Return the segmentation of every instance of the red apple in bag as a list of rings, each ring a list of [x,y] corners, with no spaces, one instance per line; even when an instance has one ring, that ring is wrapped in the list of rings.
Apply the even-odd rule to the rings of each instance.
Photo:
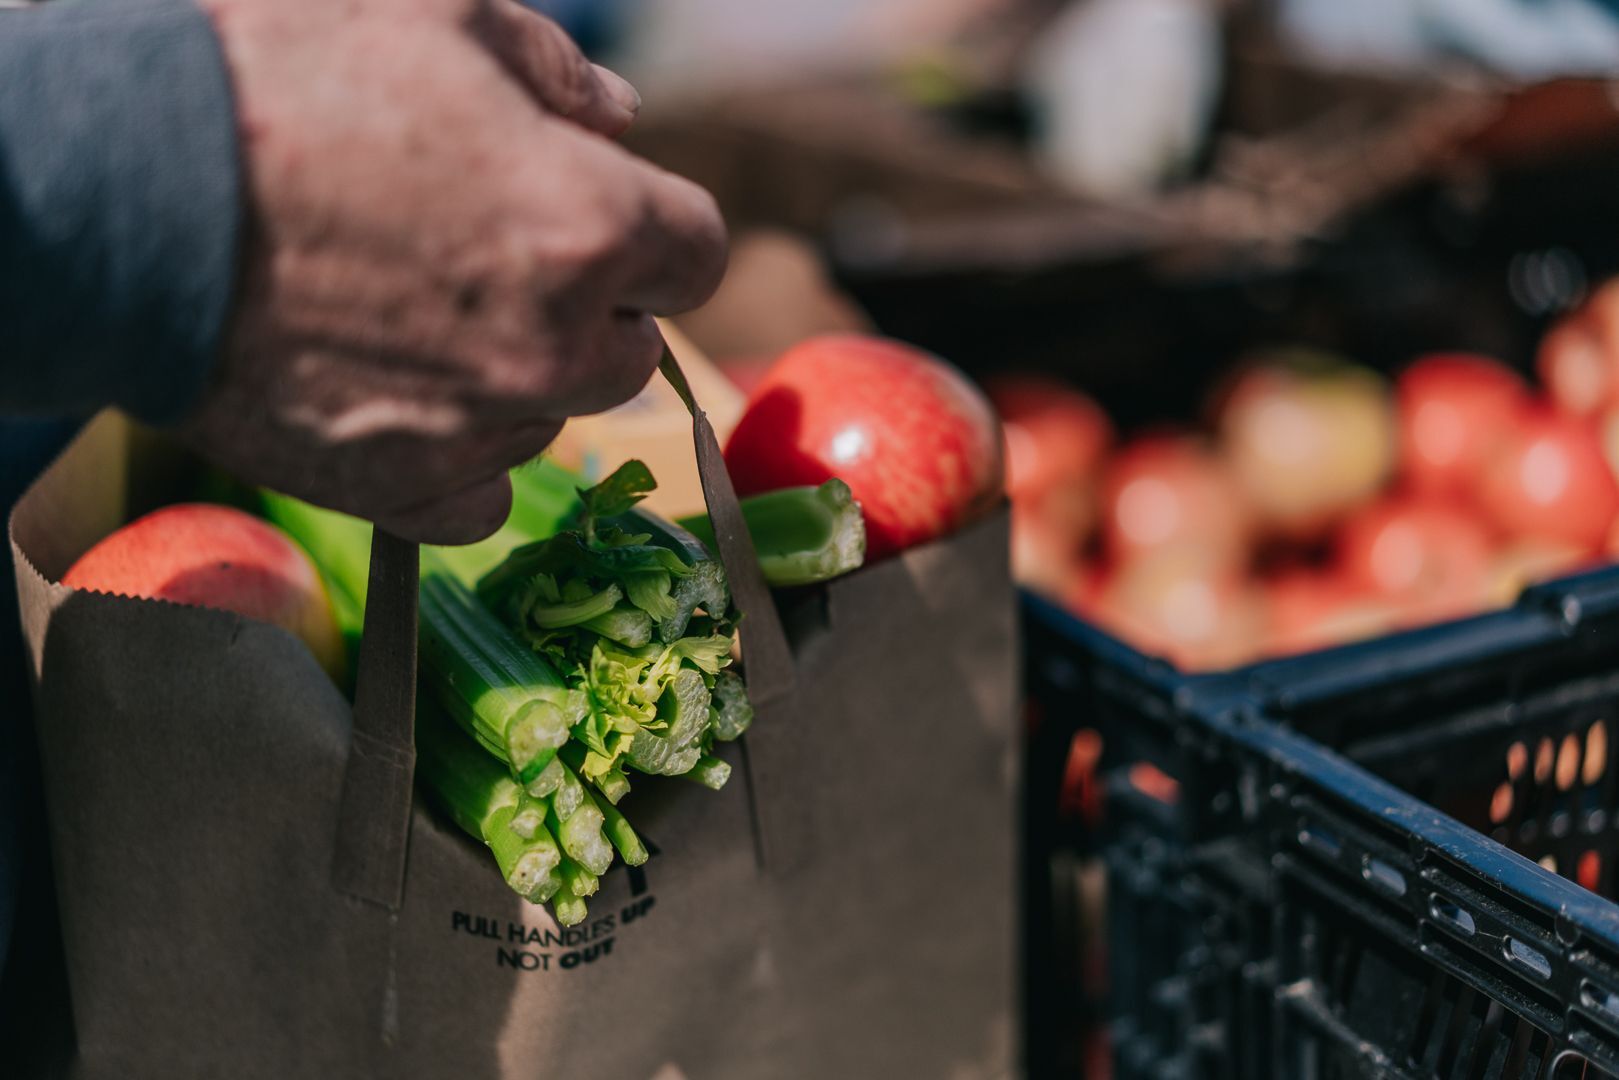
[[[328,673],[339,674],[343,663],[343,645],[324,586],[313,563],[297,544],[269,523],[230,507],[200,503],[165,506],[127,524],[92,546],[65,574],[61,583],[76,589],[225,610],[277,625],[302,639]]]
[[[785,352],[756,388],[725,449],[726,464],[739,494],[744,496],[791,486],[818,484],[834,476],[847,482],[866,517],[868,562],[944,535],[976,518],[997,503],[1003,491],[1002,437],[993,409],[980,391],[955,368],[924,352],[901,343],[867,335],[841,334],[813,337]]]

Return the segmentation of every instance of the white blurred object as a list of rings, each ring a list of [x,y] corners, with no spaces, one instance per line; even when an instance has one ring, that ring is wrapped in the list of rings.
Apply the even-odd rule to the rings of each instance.
[[[1201,145],[1210,122],[1220,84],[1222,55],[1219,16],[1207,0],[1079,0],[1054,19],[1033,49],[1026,70],[1026,86],[1038,117],[1038,152],[1046,168],[1065,183],[1093,194],[1116,197],[1142,193],[1183,172]]]
[[[1619,75],[1619,9],[1603,0],[1297,0],[1279,0],[1279,23],[1285,36],[1320,59],[1347,65],[1423,70],[1448,57],[1464,57],[1508,76],[1536,80],[1560,75]]]

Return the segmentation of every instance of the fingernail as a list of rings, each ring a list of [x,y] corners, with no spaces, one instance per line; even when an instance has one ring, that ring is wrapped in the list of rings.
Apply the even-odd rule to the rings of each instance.
[[[621,76],[607,68],[593,63],[594,69],[605,91],[610,98],[633,116],[637,114],[641,107],[641,97],[633,85]]]

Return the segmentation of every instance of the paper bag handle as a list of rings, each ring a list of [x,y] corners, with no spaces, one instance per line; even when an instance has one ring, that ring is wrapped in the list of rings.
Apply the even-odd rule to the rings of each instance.
[[[357,666],[352,738],[342,789],[332,875],[334,887],[343,892],[397,911],[402,902],[415,759],[414,722],[417,681],[417,630],[419,579],[419,550],[417,545],[375,527],[372,536],[367,600]]]
[[[332,875],[334,887],[343,892],[397,911],[402,903],[415,761],[414,718],[416,692],[419,549],[377,527],[372,536],[367,603],[358,660],[351,746],[342,789]],[[698,471],[718,550],[736,606],[744,615],[738,626],[750,700],[757,709],[791,695],[795,680],[795,665],[782,623],[765,581],[712,425],[694,398],[677,361],[666,346],[660,370],[691,413]]]
[[[660,371],[688,408],[693,418],[693,437],[699,476],[721,563],[725,569],[735,607],[744,614],[738,625],[749,698],[756,709],[785,698],[793,692],[796,674],[792,653],[781,621],[765,579],[711,422],[696,401],[673,353],[665,346]]]

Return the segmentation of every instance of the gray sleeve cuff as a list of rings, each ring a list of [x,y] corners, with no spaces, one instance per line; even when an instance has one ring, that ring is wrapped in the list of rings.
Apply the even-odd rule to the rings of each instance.
[[[211,21],[191,0],[58,0],[38,7],[0,11],[0,338],[0,410],[82,414],[112,403],[156,424],[178,420],[189,409],[206,380],[232,298],[240,214],[240,171],[230,78]]]

